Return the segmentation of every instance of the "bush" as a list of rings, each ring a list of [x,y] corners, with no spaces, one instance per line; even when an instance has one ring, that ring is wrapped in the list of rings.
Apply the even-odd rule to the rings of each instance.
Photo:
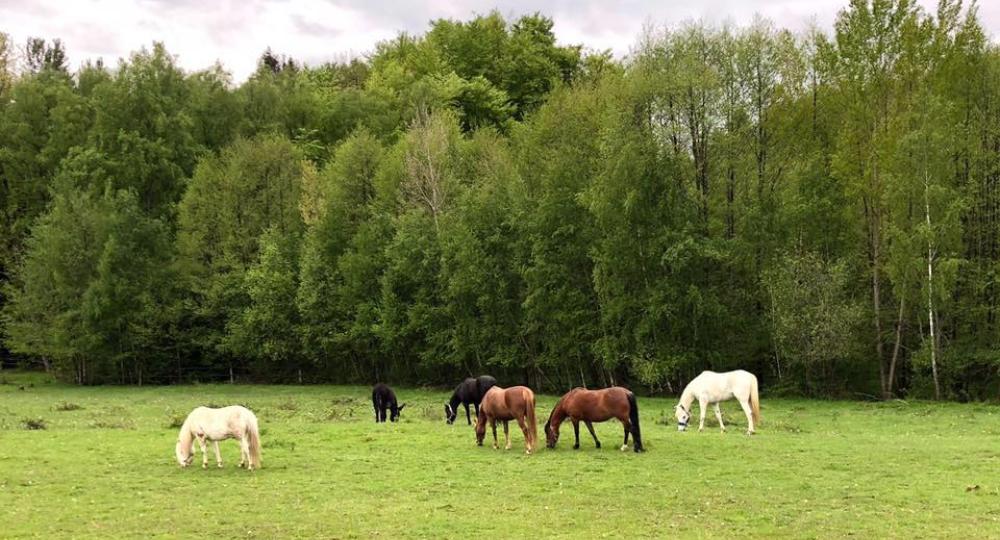
[[[43,430],[47,429],[47,424],[45,420],[41,418],[29,419],[24,419],[22,422],[24,429],[31,430]]]
[[[81,405],[71,402],[64,401],[55,405],[54,410],[57,411],[73,411],[83,409]]]
[[[167,413],[167,421],[164,425],[165,429],[179,429],[183,424],[186,418],[185,415],[176,413]]]

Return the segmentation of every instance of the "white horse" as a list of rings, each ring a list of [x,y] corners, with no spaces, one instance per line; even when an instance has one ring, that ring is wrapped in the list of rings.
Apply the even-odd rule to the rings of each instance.
[[[686,386],[675,409],[679,432],[685,430],[691,417],[691,403],[697,399],[700,407],[700,420],[699,431],[703,430],[708,405],[712,404],[721,429],[725,431],[719,406],[719,402],[736,397],[746,415],[748,423],[747,434],[753,434],[755,430],[755,423],[760,424],[758,385],[756,376],[743,370],[721,373],[704,371]]]
[[[218,441],[231,438],[239,439],[241,454],[240,466],[252,470],[261,466],[261,448],[257,418],[251,411],[241,406],[231,406],[220,408],[198,407],[190,413],[181,427],[175,449],[177,461],[181,467],[186,467],[194,461],[194,440],[198,441],[203,457],[203,468],[207,468],[208,460],[206,445],[207,441],[213,441],[218,467],[222,467]]]

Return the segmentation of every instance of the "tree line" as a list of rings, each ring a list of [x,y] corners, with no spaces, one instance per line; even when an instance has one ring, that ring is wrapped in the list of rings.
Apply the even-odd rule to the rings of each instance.
[[[756,371],[769,391],[809,395],[978,399],[996,397],[1000,373],[997,274],[1000,266],[1000,54],[970,7],[944,0],[930,13],[911,0],[852,0],[838,15],[833,30],[793,33],[760,19],[740,28],[697,23],[645,30],[627,58],[555,42],[552,20],[538,13],[509,20],[494,12],[465,21],[437,20],[420,36],[401,34],[364,58],[312,67],[266,50],[249,80],[237,85],[223,66],[187,73],[159,43],[111,66],[86,61],[71,74],[62,42],[32,39],[21,48],[0,34],[0,272],[3,345],[18,362],[43,366],[69,382],[136,384],[220,380],[445,383],[483,371],[545,389],[626,384],[648,392],[672,392],[703,369]]]

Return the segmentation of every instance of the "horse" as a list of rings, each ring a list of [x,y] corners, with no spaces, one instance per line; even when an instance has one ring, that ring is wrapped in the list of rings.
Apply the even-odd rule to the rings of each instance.
[[[378,383],[373,387],[372,394],[372,401],[375,414],[375,423],[386,422],[386,410],[390,410],[390,421],[395,422],[398,420],[400,413],[406,404],[397,405],[397,400],[395,394],[389,386],[383,383]]]
[[[198,407],[189,414],[180,429],[175,449],[176,459],[181,467],[186,467],[194,461],[194,440],[198,441],[203,457],[202,468],[207,468],[208,460],[206,442],[213,441],[218,468],[223,467],[218,441],[231,438],[239,439],[241,454],[239,466],[252,470],[261,466],[261,446],[257,419],[253,412],[241,406],[230,406],[221,408]]]
[[[502,421],[504,430],[506,444],[505,449],[509,450],[511,446],[508,424],[509,420],[516,420],[522,430],[525,440],[526,454],[531,454],[537,441],[537,427],[535,413],[535,399],[532,390],[523,386],[516,386],[505,389],[494,385],[483,397],[480,407],[480,411],[475,429],[477,444],[482,446],[486,431],[486,422],[490,423],[494,439],[493,448],[497,450],[498,444],[496,426],[498,420]]]
[[[696,398],[700,407],[700,420],[699,431],[703,430],[708,403],[712,404],[721,429],[725,431],[719,406],[719,402],[735,397],[739,402],[747,418],[748,424],[747,435],[755,433],[755,425],[760,423],[758,384],[756,376],[744,370],[738,370],[722,373],[704,371],[686,386],[675,409],[679,432],[685,430],[691,416],[690,406]]]
[[[583,421],[594,440],[597,449],[602,448],[591,422],[603,422],[615,417],[622,423],[624,430],[624,440],[621,450],[626,452],[630,433],[632,435],[634,452],[644,452],[641,437],[638,408],[634,394],[626,388],[614,387],[598,390],[589,390],[577,387],[562,396],[553,409],[544,427],[546,435],[548,448],[554,448],[559,438],[559,426],[568,417],[573,424],[575,439],[574,450],[579,449],[579,422]]]
[[[455,421],[458,412],[457,408],[460,404],[464,405],[467,418],[467,423],[471,426],[471,421],[469,405],[473,404],[478,419],[479,413],[480,403],[489,389],[496,385],[497,381],[494,377],[487,375],[483,375],[477,378],[467,378],[457,387],[450,400],[445,406],[446,418],[447,423],[451,424]]]

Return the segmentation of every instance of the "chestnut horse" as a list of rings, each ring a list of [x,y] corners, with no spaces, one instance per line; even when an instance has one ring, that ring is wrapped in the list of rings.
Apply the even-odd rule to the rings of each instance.
[[[599,390],[589,390],[582,388],[575,388],[566,393],[554,407],[544,427],[547,439],[547,448],[554,448],[559,438],[559,426],[568,417],[573,425],[575,437],[574,449],[579,449],[579,422],[583,420],[594,440],[597,448],[602,447],[592,427],[592,422],[602,422],[616,417],[622,423],[624,430],[624,442],[620,450],[627,451],[629,435],[632,434],[634,452],[644,452],[641,439],[638,409],[634,394],[627,389],[620,387],[612,387]]]
[[[535,414],[535,399],[532,390],[524,386],[516,386],[505,389],[497,386],[492,386],[483,397],[479,410],[479,414],[475,428],[477,444],[481,447],[486,431],[486,422],[490,423],[494,439],[493,449],[498,448],[496,421],[502,421],[504,430],[506,444],[505,449],[509,450],[511,445],[508,422],[515,419],[524,433],[526,453],[530,454],[535,447],[537,439],[537,426]]]

